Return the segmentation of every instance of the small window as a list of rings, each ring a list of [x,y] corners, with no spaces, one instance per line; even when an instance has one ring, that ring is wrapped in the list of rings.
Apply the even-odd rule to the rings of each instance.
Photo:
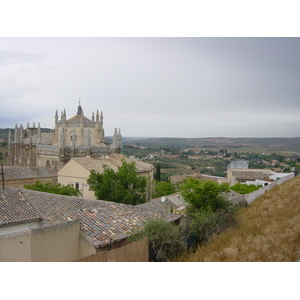
[[[79,183],[77,182],[76,181],[75,188],[78,192],[79,190]]]

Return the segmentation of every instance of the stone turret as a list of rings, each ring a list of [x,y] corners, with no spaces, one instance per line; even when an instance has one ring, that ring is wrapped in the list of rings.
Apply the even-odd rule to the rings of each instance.
[[[115,128],[113,138],[113,143],[111,149],[113,153],[116,153],[120,154],[122,149],[122,138],[120,128],[118,131],[117,128]]]

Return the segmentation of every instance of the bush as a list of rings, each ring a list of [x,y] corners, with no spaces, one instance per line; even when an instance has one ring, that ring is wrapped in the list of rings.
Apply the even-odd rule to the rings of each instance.
[[[155,181],[155,188],[154,192],[152,196],[152,198],[157,198],[168,195],[175,193],[176,191],[174,184],[170,183],[172,182],[159,181]]]
[[[65,195],[70,196],[76,196],[80,195],[80,192],[73,187],[74,186],[70,184],[66,185],[63,185],[59,183],[57,184],[53,184],[49,182],[44,184],[39,181],[37,181],[32,185],[24,185],[24,188],[31,190],[39,191],[49,193]]]
[[[255,186],[257,185],[251,184],[250,185],[239,183],[237,183],[230,188],[240,194],[248,194],[260,188],[260,186]]]
[[[235,224],[235,218],[234,209],[228,210],[221,210],[217,212],[208,211],[191,213],[187,215],[187,222],[184,228],[183,232],[186,237],[186,240],[189,248],[195,249],[197,245],[205,243],[211,239],[215,235],[219,234],[226,229],[226,228]]]
[[[174,260],[180,256],[186,249],[186,245],[183,239],[182,235],[181,228],[170,223],[162,219],[153,218],[147,220],[144,225],[144,230],[141,232],[136,234],[131,238],[129,238],[129,241],[133,241],[141,238],[147,235],[149,239],[150,249],[150,260],[158,262],[166,262]]]

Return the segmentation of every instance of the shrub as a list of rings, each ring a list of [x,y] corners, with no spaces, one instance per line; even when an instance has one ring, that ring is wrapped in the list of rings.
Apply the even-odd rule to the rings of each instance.
[[[260,186],[255,186],[257,185],[251,184],[250,185],[239,183],[234,184],[236,185],[231,186],[231,189],[235,191],[240,194],[248,194],[260,188]]]
[[[226,229],[226,228],[235,224],[235,214],[233,209],[228,210],[221,210],[217,212],[208,211],[198,212],[191,213],[187,215],[187,221],[185,226],[183,232],[186,237],[186,240],[189,248],[195,249],[197,245],[205,243],[211,239],[215,235],[219,234]]]
[[[39,191],[49,193],[65,195],[70,196],[77,196],[81,193],[73,187],[74,186],[70,184],[66,185],[63,185],[59,183],[57,184],[53,184],[49,182],[44,184],[39,181],[37,181],[32,185],[24,185],[24,188],[31,190]]]
[[[157,218],[153,218],[147,220],[144,225],[144,229],[142,232],[136,233],[133,237],[129,238],[129,241],[133,241],[141,238],[147,235],[149,239],[150,249],[150,260],[158,262],[165,262],[174,260],[180,256],[184,252],[186,248],[186,244],[183,240],[182,235],[181,228],[170,223],[162,219]]]
[[[155,181],[155,188],[154,192],[152,196],[152,198],[156,198],[172,194],[176,192],[175,186],[171,182],[159,181]]]

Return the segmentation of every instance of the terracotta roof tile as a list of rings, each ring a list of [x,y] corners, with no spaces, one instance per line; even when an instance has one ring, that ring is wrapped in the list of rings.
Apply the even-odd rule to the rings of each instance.
[[[91,239],[96,247],[101,247],[118,241],[124,239],[132,234],[132,229],[141,228],[146,219],[153,218],[164,218],[170,222],[180,219],[183,216],[176,214],[172,214],[164,209],[154,208],[139,205],[135,206],[100,200],[82,199],[78,197],[72,197],[21,189],[10,188],[4,191],[0,191],[0,194],[6,202],[2,201],[0,204],[5,210],[6,205],[11,204],[16,208],[12,211],[5,214],[10,215],[12,220],[16,214],[19,221],[24,220],[38,218],[52,222],[59,220],[65,221],[78,219],[80,222],[81,232]],[[29,208],[29,212],[25,210],[24,206]],[[17,197],[15,202],[10,199]],[[21,209],[18,213],[18,208],[21,204]]]
[[[89,170],[94,170],[100,173],[104,171],[103,166],[106,165],[111,169],[115,170],[113,171],[118,171],[118,166],[119,168],[122,164],[122,159],[129,163],[134,161],[137,169],[137,173],[142,172],[146,172],[152,170],[154,170],[154,166],[151,164],[140,161],[133,159],[131,159],[121,154],[112,154],[110,155],[106,155],[98,158],[84,157],[73,157],[72,160],[76,161],[76,162],[84,167]]]
[[[30,222],[31,221],[42,220],[41,215],[37,211],[31,204],[21,191],[17,189],[9,190],[1,190],[0,197],[0,226],[6,225],[10,225],[18,223]]]
[[[5,180],[15,179],[34,178],[50,177],[54,177],[57,176],[57,172],[46,167],[29,167],[9,166],[4,166],[4,176]]]

